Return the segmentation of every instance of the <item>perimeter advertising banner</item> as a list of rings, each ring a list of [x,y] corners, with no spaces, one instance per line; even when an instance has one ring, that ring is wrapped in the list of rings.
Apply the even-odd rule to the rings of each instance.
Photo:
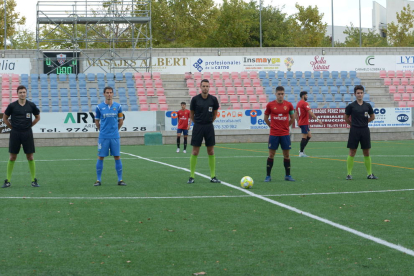
[[[0,58],[0,74],[30,74],[31,66],[30,58]]]
[[[41,119],[33,128],[33,133],[63,133],[80,132],[84,133],[91,132],[98,132],[95,123],[95,116],[94,112],[82,113],[84,112],[59,112],[57,113],[41,113]],[[124,112],[125,119],[122,127],[119,131],[126,131],[130,132],[139,131],[156,131],[156,111],[136,112],[129,112]]]

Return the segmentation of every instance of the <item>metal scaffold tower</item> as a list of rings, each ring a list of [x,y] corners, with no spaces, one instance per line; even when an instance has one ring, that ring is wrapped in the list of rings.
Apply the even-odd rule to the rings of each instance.
[[[41,73],[41,63],[45,67],[51,67],[49,73],[59,73],[70,64],[72,73],[85,73],[99,71],[109,73],[122,72],[126,71],[151,72],[151,53],[152,45],[151,22],[151,0],[126,0],[86,1],[39,1],[37,5],[36,38],[38,53],[38,73]]]

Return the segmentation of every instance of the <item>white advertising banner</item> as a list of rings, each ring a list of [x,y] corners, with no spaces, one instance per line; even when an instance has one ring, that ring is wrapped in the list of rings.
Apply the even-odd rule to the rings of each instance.
[[[41,119],[33,128],[33,133],[55,133],[84,132],[82,133],[91,132],[96,132],[98,131],[95,124],[95,116],[94,112],[83,113],[83,112],[60,112],[56,113],[41,113]],[[125,117],[124,123],[120,130],[121,131],[133,132],[138,131],[156,131],[156,111],[136,112],[125,111],[124,113]]]
[[[374,108],[375,120],[369,123],[369,127],[375,128],[388,127],[412,127],[412,115],[411,108],[405,108]]]
[[[30,74],[31,66],[30,58],[0,58],[0,74]]]
[[[214,125],[215,129],[220,130],[228,130],[251,129],[268,129],[268,127],[264,121],[264,110],[219,110]],[[165,114],[165,130],[169,131],[173,130],[177,130],[178,120],[176,111],[166,111]]]

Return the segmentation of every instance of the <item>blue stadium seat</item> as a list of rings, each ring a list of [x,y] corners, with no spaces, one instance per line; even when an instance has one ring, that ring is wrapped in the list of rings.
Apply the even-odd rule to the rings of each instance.
[[[79,89],[83,89],[81,88],[86,89],[86,81],[84,80],[79,80]]]
[[[41,81],[40,87],[43,91],[43,89],[48,89],[49,87],[48,86],[48,82],[46,81]]]
[[[348,93],[347,88],[347,86],[340,86],[340,90],[338,91],[342,94],[344,94]]]
[[[333,102],[329,102],[328,104],[328,108],[337,108],[337,103]]]
[[[69,106],[65,105],[67,106],[61,106],[61,111],[64,112],[69,112]]]
[[[78,77],[78,81],[86,81],[86,77],[84,73],[79,73],[77,77]]]
[[[334,82],[332,78],[328,78],[326,81],[326,85],[329,86],[333,86],[334,84]]]
[[[322,76],[325,80],[326,79],[330,78],[330,72],[326,71],[323,71]]]
[[[259,71],[259,78],[262,79],[266,79],[267,77],[266,71]]]
[[[73,98],[77,98],[78,96],[78,90],[76,89],[70,89],[70,97]]]
[[[21,83],[23,81],[27,81],[27,83],[29,79],[29,75],[27,74],[21,74],[20,79]]]
[[[303,72],[301,71],[296,71],[295,74],[295,78],[298,79],[299,79],[303,77]]]
[[[361,85],[361,80],[358,78],[354,78],[354,85]]]
[[[134,88],[135,87],[135,83],[134,80],[130,79],[127,79],[126,83],[128,88]]]
[[[340,102],[339,101],[338,108],[346,108],[346,103],[344,102]]]
[[[136,95],[136,91],[135,88],[127,88],[127,93],[129,97],[132,96]]]
[[[320,86],[324,86],[325,84],[325,82],[323,78],[318,78],[317,81],[317,85]]]
[[[44,89],[46,90],[41,90],[41,95],[42,99],[48,99],[49,97],[49,90],[48,90]]]
[[[82,97],[88,97],[88,92],[86,88],[84,89],[80,89],[79,92],[79,96]]]
[[[263,78],[262,81],[262,86],[264,87],[268,87],[270,84],[269,79],[265,78]]]
[[[121,73],[116,73],[115,76],[115,80],[118,81],[123,81],[123,74]]]
[[[331,94],[326,94],[325,97],[325,101],[328,102],[332,102],[333,100],[333,98]]]
[[[31,89],[33,90],[30,90],[31,97],[38,98],[39,96],[39,90],[35,89]]]
[[[283,79],[285,74],[284,75],[284,71],[278,71],[277,74],[277,78],[279,79]],[[269,77],[270,79],[270,76]]]
[[[320,87],[318,86],[311,86],[311,89],[313,94],[317,94],[320,93]]]
[[[286,78],[282,78],[281,81],[281,86],[287,86],[288,84],[288,79]]]
[[[50,95],[53,99],[55,97],[59,97],[58,90],[56,89],[51,89],[50,91]]]
[[[342,94],[335,94],[333,100],[335,102],[342,102]]]
[[[317,94],[316,97],[316,102],[324,102],[323,95],[321,94]]]
[[[342,79],[346,79],[348,76],[348,72],[346,71],[342,71],[341,70],[340,75]]]
[[[133,74],[130,72],[126,72],[125,75],[125,79],[128,80],[133,80]]]
[[[333,86],[331,87],[330,88],[331,94],[337,94],[338,93],[338,89],[337,86]]]
[[[66,88],[61,88],[60,91],[60,96],[63,97],[68,97],[68,89]]]
[[[291,94],[292,92],[292,88],[289,86],[284,87],[285,89],[285,94]]]
[[[103,90],[106,86],[105,81],[103,80],[98,80],[98,86],[99,90],[103,91]]]
[[[269,71],[268,74],[268,78],[271,79],[276,78],[276,74],[275,71]]]
[[[300,87],[296,86],[294,87],[293,88],[293,94],[298,94],[299,95],[301,91]]]
[[[306,92],[310,93],[310,87],[308,86],[303,86],[302,89],[302,91],[306,91]]]
[[[129,108],[130,111],[139,111],[138,105],[130,105]]]
[[[51,112],[59,112],[60,110],[59,111],[59,106],[58,105],[56,106],[52,106]]]
[[[314,100],[314,95],[313,94],[309,94],[308,92],[308,100],[306,101],[311,102],[315,101]]]
[[[87,76],[87,80],[90,81],[95,81],[95,74],[93,73],[88,73]],[[104,80],[104,76],[101,72],[100,74],[102,75],[101,78],[102,76],[102,80]],[[98,79],[99,81],[99,78]]]
[[[344,84],[347,86],[352,86],[353,85],[352,80],[353,79],[347,78],[346,77]]]
[[[40,102],[38,97],[33,97],[32,95],[31,102],[32,102],[36,104],[38,107]]]
[[[50,74],[49,77],[50,81],[53,82],[51,81],[57,82],[57,74]]]
[[[111,88],[115,89],[115,82],[113,79],[112,81],[108,80],[107,85],[109,87],[113,87]]]
[[[67,75],[65,74],[59,74],[59,81],[67,81]]]
[[[286,74],[286,78],[288,79],[292,79],[294,74],[293,73],[292,71],[287,71]]]
[[[276,96],[273,94],[271,94],[268,96],[268,100],[269,102],[272,101],[276,100]]]
[[[50,88],[53,89],[57,89],[58,87],[58,85],[56,80],[51,80],[50,83]]]
[[[295,110],[297,106],[297,102],[295,101],[293,102],[291,102],[293,106],[293,107]]]
[[[105,79],[104,76],[106,76],[102,73],[97,73],[97,76],[96,74],[98,82],[100,80],[104,80]],[[89,75],[88,73],[88,77],[89,79]]]
[[[114,79],[114,74],[112,73],[107,73],[106,76],[107,81],[113,81]]]
[[[79,112],[80,109],[78,105],[72,105],[71,107],[71,111],[74,112]]]
[[[36,80],[36,82],[39,78],[39,75],[37,74],[30,74],[30,79],[31,81]]]
[[[124,87],[121,87],[117,89],[117,93],[119,97],[126,97],[126,91]]]
[[[26,87],[27,88],[29,88],[29,84],[28,80],[22,80],[21,79],[20,84]]]
[[[363,97],[363,101],[368,102],[370,102],[370,95],[366,93],[365,93]]]
[[[72,81],[70,80],[75,81],[76,81],[76,74],[69,74],[68,77],[69,77],[69,81]]]
[[[327,86],[321,86],[321,93],[324,94],[328,94],[329,92],[329,90]]]
[[[69,80],[69,88],[72,89],[77,89],[77,84],[76,80]]]
[[[50,112],[50,109],[48,105],[42,105],[41,110],[41,112]]]
[[[339,76],[339,75],[338,71],[331,71],[331,76],[333,79],[337,79]]]
[[[351,102],[352,101],[351,96],[351,94],[344,94],[344,96],[343,101],[346,102]]]
[[[86,97],[80,97],[80,104],[83,105],[88,105],[88,98]]]
[[[309,79],[308,80],[308,85],[311,86],[315,86],[316,84],[315,79],[311,78]]]
[[[343,85],[344,82],[343,79],[339,78],[335,78],[337,79],[334,79],[335,83],[336,86],[340,86]]]
[[[315,71],[313,72],[313,76],[315,79],[319,79],[321,76],[320,71]]]
[[[272,87],[265,87],[265,93],[268,94],[272,94],[273,92],[273,91]]]
[[[305,78],[300,78],[299,81],[299,86],[306,86],[307,84],[307,83]]]
[[[295,102],[295,95],[293,94],[289,94],[287,98],[287,101],[292,102],[290,103]]]
[[[312,77],[312,72],[310,71],[305,71],[304,73],[304,77],[307,79],[311,79]]]
[[[97,97],[92,97],[90,98],[91,102],[91,106],[97,106],[99,103],[99,101]]]
[[[69,105],[69,101],[68,98],[61,98],[61,106],[68,106]]]
[[[127,105],[128,104],[127,99],[126,97],[120,97],[119,100],[120,104],[123,105]]]
[[[279,86],[279,80],[277,78],[273,78],[272,80],[271,78],[271,86],[273,87],[275,87]]]
[[[356,71],[349,71],[349,76],[351,79],[355,79],[357,76],[355,75],[357,75]]]
[[[318,103],[316,102],[311,102],[310,104],[310,108],[313,109],[319,108],[318,107]]]
[[[129,102],[132,106],[132,104],[137,104],[137,96],[133,95],[135,96],[130,96],[129,98]]]

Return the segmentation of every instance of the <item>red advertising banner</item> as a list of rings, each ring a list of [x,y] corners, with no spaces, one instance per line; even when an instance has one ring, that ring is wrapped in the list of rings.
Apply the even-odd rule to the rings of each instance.
[[[316,120],[310,119],[310,126],[313,128],[347,128],[350,126],[345,122],[344,118],[345,110],[344,108],[320,108],[316,109],[312,109],[312,112],[321,120],[323,124],[322,125]]]

